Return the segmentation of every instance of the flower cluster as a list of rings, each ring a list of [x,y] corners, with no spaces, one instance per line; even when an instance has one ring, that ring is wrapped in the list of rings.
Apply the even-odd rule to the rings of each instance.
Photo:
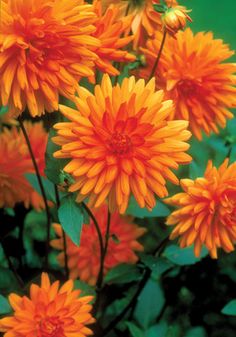
[[[112,214],[111,220],[107,250],[107,252],[104,263],[104,275],[112,268],[122,263],[126,263],[133,264],[137,262],[138,258],[135,252],[142,251],[144,247],[136,240],[146,232],[146,228],[139,227],[132,222],[132,217],[128,216],[121,217],[117,212]],[[84,224],[81,238],[81,242],[79,247],[74,244],[67,236],[66,241],[66,248],[71,279],[75,279],[79,277],[82,280],[92,285],[95,285],[99,273],[101,257],[99,242],[97,238],[97,233],[92,219],[88,225]],[[103,238],[105,238],[107,223],[107,206],[104,205],[94,213],[99,225]],[[59,224],[54,224],[54,228],[59,238],[52,241],[51,244],[56,249],[64,250],[64,244],[62,235],[63,231]],[[65,255],[63,251],[58,257],[59,262],[64,266],[65,264]]]

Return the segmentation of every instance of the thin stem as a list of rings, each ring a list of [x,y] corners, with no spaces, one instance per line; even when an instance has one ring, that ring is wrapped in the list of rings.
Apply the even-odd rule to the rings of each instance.
[[[28,135],[21,118],[22,117],[18,117],[18,120],[22,131],[26,142],[28,147],[28,148],[31,158],[35,171],[38,181],[43,199],[44,202],[47,219],[47,236],[46,249],[45,264],[45,268],[48,269],[48,257],[49,251],[50,231],[50,212],[49,207],[48,205],[45,191],[40,174],[35,157],[32,149]]]
[[[114,320],[112,320],[108,326],[103,330],[102,335],[104,337],[118,324],[132,307],[136,305],[136,302],[141,292],[145,286],[151,274],[151,270],[150,269],[146,269],[144,273],[144,275],[140,282],[136,291],[132,299],[129,303],[123,310],[120,314],[116,316]]]
[[[99,290],[102,286],[103,282],[104,270],[104,266],[106,255],[107,252],[109,239],[110,231],[111,214],[110,213],[108,209],[107,224],[105,236],[105,243],[102,257],[100,267],[99,273],[97,281],[97,287]]]
[[[69,279],[69,274],[68,261],[67,248],[66,235],[64,230],[62,228],[63,240],[64,252],[65,266],[65,270],[66,278]],[[55,183],[54,187],[55,189],[55,193],[57,209],[59,209],[60,205],[60,199],[57,185]]]
[[[7,260],[9,268],[12,272],[14,274],[15,278],[16,279],[18,283],[21,288],[24,288],[24,283],[23,281],[17,272],[14,265],[13,264],[2,242],[1,242],[4,254]]]
[[[116,325],[120,322],[130,309],[135,309],[136,303],[140,294],[145,286],[150,277],[152,272],[150,268],[146,267],[145,270],[143,277],[140,282],[138,286],[137,290],[131,300],[119,315],[115,317],[115,319],[111,321],[109,325],[103,330],[102,335],[97,337],[105,337],[110,331],[114,329]],[[154,251],[152,255],[156,256],[160,255],[166,243],[168,238],[165,238],[158,246]]]
[[[159,63],[160,59],[162,53],[166,38],[167,32],[165,29],[163,35],[160,48],[155,62],[150,75],[149,80],[153,77],[155,73]]]
[[[87,205],[83,202],[82,201],[82,205],[85,210],[89,216],[92,220],[95,226],[97,233],[99,242],[100,250],[100,256],[101,260],[102,260],[104,249],[103,244],[103,240],[101,231],[98,223],[94,215]]]

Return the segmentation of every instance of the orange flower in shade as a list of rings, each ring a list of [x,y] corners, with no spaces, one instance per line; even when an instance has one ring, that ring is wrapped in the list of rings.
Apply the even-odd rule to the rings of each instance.
[[[123,37],[125,30],[130,26],[132,17],[131,16],[127,17],[120,18],[120,9],[116,6],[112,5],[107,8],[104,14],[102,12],[102,4],[101,0],[96,0],[98,1],[94,1],[94,9],[96,14],[98,18],[96,22],[96,30],[93,36],[99,39],[102,45],[96,49],[95,53],[97,54],[98,58],[95,62],[97,69],[103,72],[114,76],[119,75],[120,72],[112,65],[112,61],[121,62],[128,62],[133,61],[137,58],[126,51],[121,49],[129,44],[133,40],[132,36]]]
[[[153,37],[156,31],[160,31],[162,29],[162,25],[161,14],[154,10],[153,4],[160,4],[160,0],[102,0],[103,8],[107,8],[111,3],[116,5],[122,12],[123,17],[128,14],[132,14],[133,18],[130,28],[134,36],[134,50],[141,46],[145,46],[145,42],[148,37]],[[166,2],[168,6],[171,6],[178,3],[174,0],[167,0]]]
[[[25,174],[30,173],[34,173],[34,169],[23,134],[15,126],[10,129],[4,127],[0,137],[0,207],[14,207],[16,203],[23,202],[27,208],[30,204],[38,210],[43,208],[44,204],[41,196],[35,191],[33,189],[25,178]],[[45,163],[44,158],[47,140],[47,134],[43,127],[42,123],[37,123],[33,124],[29,122],[25,122],[25,127],[29,136],[32,148],[41,173],[43,174]]]
[[[111,215],[110,231],[110,235],[108,243],[108,247],[104,265],[104,275],[112,268],[122,263],[134,264],[138,261],[138,257],[135,252],[138,251],[143,251],[143,246],[136,240],[146,232],[146,229],[138,226],[132,223],[133,218],[129,216],[122,217],[116,212]],[[67,236],[67,248],[68,264],[70,272],[70,278],[74,279],[78,278],[94,286],[96,283],[100,267],[100,248],[96,230],[93,222],[91,221],[89,225],[84,225],[82,233],[80,247],[76,246]],[[104,205],[94,213],[100,227],[103,238],[105,237],[107,222],[107,206]],[[62,227],[58,224],[54,224],[54,228],[59,238],[59,239],[52,240],[51,245],[57,249],[63,250],[64,248],[62,233]],[[61,252],[58,257],[59,262],[64,266],[64,252]]]
[[[81,290],[73,290],[73,281],[69,280],[59,289],[59,280],[51,284],[48,275],[42,272],[41,283],[41,287],[33,283],[30,287],[30,297],[22,296],[12,293],[9,297],[9,301],[14,311],[13,316],[6,317],[0,320],[0,331],[4,333],[4,337],[29,337],[33,336],[42,337],[85,337],[92,334],[92,331],[85,326],[95,321],[90,312],[93,307],[88,303],[94,298],[91,296],[80,297]]]
[[[85,4],[83,0],[2,0],[1,5],[0,50],[0,81],[1,85],[0,96],[0,104],[8,105],[10,114],[17,116],[27,108],[32,116],[40,116],[46,111],[50,112],[58,110],[58,94],[69,98],[73,97],[76,91],[78,79],[83,76],[92,76],[94,63],[96,56],[90,49],[99,46],[100,42],[90,35],[96,30],[92,24],[96,18],[91,5]]]
[[[232,63],[225,63],[224,61],[234,54],[222,40],[217,39],[213,39],[212,33],[198,33],[194,36],[190,29],[187,29],[183,32],[179,31],[176,35],[176,39],[168,38],[157,70],[155,74],[157,81],[157,86],[164,89],[167,97],[174,101],[176,108],[172,112],[171,119],[176,118],[188,120],[190,125],[190,129],[199,140],[201,140],[203,130],[208,136],[212,131],[218,133],[218,126],[225,127],[227,119],[234,116],[228,109],[236,106],[236,79],[235,75],[236,69],[236,64]],[[147,49],[142,49],[147,57],[147,61],[148,67],[141,74],[142,77],[147,78],[151,72],[160,47],[160,34],[153,41],[149,40],[147,44]]]
[[[226,252],[230,252],[234,250],[233,244],[236,240],[236,162],[228,166],[228,160],[227,158],[218,169],[212,165],[212,161],[209,161],[204,177],[198,178],[196,180],[184,179],[181,180],[181,185],[184,191],[173,196],[164,201],[171,205],[177,206],[178,210],[174,211],[167,219],[167,225],[174,225],[175,227],[171,234],[170,238],[173,239],[180,236],[180,245],[182,248],[194,244],[194,249],[196,257],[200,255],[202,245],[205,245],[213,258],[217,258],[217,248],[222,247]]]
[[[124,79],[121,85],[112,86],[111,81],[108,75],[104,75],[101,85],[96,85],[94,95],[84,88],[80,87],[77,102],[78,111],[64,106],[60,106],[60,111],[70,122],[59,123],[54,126],[58,131],[58,136],[53,138],[56,144],[61,145],[61,149],[53,154],[57,158],[71,158],[69,164],[64,168],[65,172],[72,174],[75,181],[70,187],[71,192],[79,191],[76,201],[80,202],[89,196],[89,207],[100,207],[107,198],[111,212],[118,209],[120,213],[124,213],[127,207],[130,195],[134,195],[140,207],[146,207],[151,210],[156,204],[154,194],[164,198],[168,193],[165,185],[167,179],[174,183],[178,184],[178,180],[171,170],[178,168],[178,163],[190,163],[191,157],[184,152],[190,147],[186,142],[190,137],[190,132],[186,130],[189,122],[183,121],[166,121],[173,110],[172,102],[163,100],[163,91],[155,92],[155,82],[153,78],[146,86],[144,80],[135,81],[134,77]]]

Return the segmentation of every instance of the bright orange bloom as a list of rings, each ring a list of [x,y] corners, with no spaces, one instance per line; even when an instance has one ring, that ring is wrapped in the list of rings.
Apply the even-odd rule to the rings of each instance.
[[[24,174],[31,173],[35,173],[33,166],[23,134],[15,126],[10,129],[4,128],[0,136],[0,207],[14,207],[16,203],[23,202],[27,208],[30,204],[35,208],[39,210],[44,206],[42,198],[30,185],[26,179]],[[47,134],[43,127],[42,123],[38,123],[24,122],[38,166],[41,174],[43,174],[45,163],[44,157],[47,143]]]
[[[188,10],[183,6],[175,6],[167,9],[165,13],[161,16],[162,24],[163,22],[163,27],[166,29],[169,34],[174,35],[180,30],[185,28],[187,20],[191,22],[192,22],[190,16],[186,13],[190,11]]]
[[[189,139],[191,135],[186,129],[189,124],[185,121],[176,121],[166,122],[173,109],[172,102],[163,100],[163,91],[155,92],[155,82],[153,78],[146,86],[144,80],[135,81],[134,77],[124,79],[121,85],[112,86],[111,81],[108,75],[104,75],[101,85],[96,86],[94,95],[84,88],[80,87],[77,102],[78,111],[61,105],[60,110],[70,122],[59,123],[54,126],[58,131],[58,136],[53,139],[55,143],[63,147],[53,155],[58,158],[71,158],[71,162],[63,169],[68,173],[72,174],[75,181],[70,187],[71,192],[79,191],[77,201],[80,202],[89,196],[89,206],[97,208],[101,206],[107,197],[111,212],[118,208],[120,213],[124,213],[127,207],[130,195],[134,195],[140,207],[146,207],[151,210],[156,204],[154,193],[161,197],[165,197],[168,193],[165,185],[167,179],[174,183],[178,184],[178,178],[169,170],[178,168],[178,163],[190,163],[191,157],[184,152],[190,147],[185,141]]]
[[[96,30],[93,24],[95,16],[91,5],[84,4],[84,0],[1,0],[0,52],[0,81],[1,85],[0,100],[1,105],[8,105],[11,114],[17,116],[28,107],[32,116],[42,115],[46,111],[50,112],[58,110],[58,95],[60,94],[69,98],[74,96],[77,86],[78,79],[83,76],[92,76],[94,63],[96,56],[90,49],[99,46],[100,42],[90,35]]]
[[[94,298],[91,296],[80,297],[81,290],[73,290],[73,281],[69,280],[59,289],[59,280],[51,284],[48,275],[42,272],[41,281],[41,286],[34,284],[30,285],[30,297],[22,296],[12,293],[8,298],[14,312],[13,316],[6,317],[0,320],[0,331],[4,333],[3,337],[29,337],[33,336],[42,337],[85,337],[92,334],[92,331],[85,326],[95,321],[90,313],[92,306],[88,303]]]
[[[153,37],[156,31],[160,31],[162,28],[161,14],[154,10],[153,4],[160,4],[160,0],[102,0],[103,8],[105,8],[112,3],[121,9],[123,16],[130,14],[134,17],[131,24],[131,30],[134,35],[134,50],[141,46],[144,46],[147,39]],[[171,5],[177,4],[177,0],[167,0],[167,5],[173,6]]]
[[[134,264],[138,261],[138,257],[135,252],[138,251],[143,251],[143,246],[136,240],[146,232],[146,229],[139,227],[132,222],[133,218],[129,216],[122,217],[116,212],[111,215],[110,231],[110,235],[108,243],[108,247],[104,265],[104,274],[114,267],[122,263]],[[70,273],[70,278],[74,279],[78,278],[94,286],[96,283],[100,267],[100,248],[96,230],[93,222],[91,221],[89,225],[84,225],[83,227],[80,246],[76,246],[67,236],[67,250],[68,262]],[[51,245],[55,248],[62,250],[58,257],[59,262],[64,266],[65,262],[63,249],[64,249],[62,234],[62,227],[58,224],[54,224],[54,228],[57,234],[60,238],[52,241]],[[98,222],[103,238],[105,237],[107,222],[107,206],[105,205],[98,209],[94,214]]]
[[[103,72],[114,76],[119,75],[120,72],[112,65],[112,61],[121,62],[129,62],[133,61],[137,58],[125,50],[120,49],[130,44],[129,43],[133,40],[133,36],[123,37],[124,33],[130,25],[132,16],[120,18],[120,11],[117,6],[111,5],[107,8],[104,14],[102,12],[102,4],[101,0],[95,0],[93,6],[94,4],[94,9],[97,16],[96,26],[96,30],[93,36],[99,39],[102,45],[96,49],[95,52],[98,56],[98,58],[95,62],[97,69]]]
[[[226,252],[230,252],[234,250],[233,244],[236,240],[236,162],[228,166],[228,160],[227,158],[218,169],[212,165],[212,161],[209,161],[204,177],[198,178],[196,180],[184,179],[181,180],[181,185],[184,191],[173,196],[164,201],[171,205],[177,206],[178,210],[174,211],[167,219],[167,225],[176,225],[169,238],[173,239],[180,236],[180,245],[182,248],[194,244],[195,255],[199,257],[202,245],[205,245],[213,258],[217,258],[217,248],[222,247]]]
[[[222,40],[214,39],[212,33],[205,33],[201,32],[194,35],[190,29],[187,29],[183,32],[179,31],[176,35],[176,39],[168,38],[158,68],[155,73],[157,81],[157,87],[165,89],[166,97],[173,100],[176,107],[170,118],[178,118],[188,120],[190,125],[190,129],[199,140],[201,140],[203,130],[208,136],[212,131],[218,133],[218,126],[225,127],[227,118],[233,118],[233,114],[227,109],[236,107],[236,89],[234,86],[236,83],[236,64],[223,62],[235,53],[229,50],[228,46],[224,44]],[[148,78],[158,53],[160,46],[160,35],[156,35],[156,39],[147,41],[147,49],[142,49],[147,57],[147,62],[148,66],[141,74],[144,78]]]

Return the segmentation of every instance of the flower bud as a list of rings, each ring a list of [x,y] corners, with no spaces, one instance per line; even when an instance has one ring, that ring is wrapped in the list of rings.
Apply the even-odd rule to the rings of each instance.
[[[165,12],[161,17],[164,28],[170,33],[168,34],[174,35],[181,29],[183,29],[186,25],[186,20],[192,22],[192,20],[188,14],[186,13],[190,11],[188,10],[183,6],[177,6],[169,8],[168,8]]]

